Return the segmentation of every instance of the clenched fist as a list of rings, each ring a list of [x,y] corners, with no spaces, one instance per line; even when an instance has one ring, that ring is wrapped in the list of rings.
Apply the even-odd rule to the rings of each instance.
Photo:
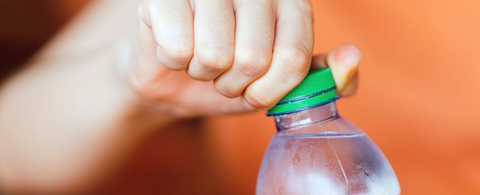
[[[271,107],[287,93],[302,81],[311,67],[316,68],[324,66],[330,66],[342,95],[349,95],[355,91],[357,67],[362,54],[355,46],[349,45],[337,47],[328,54],[312,56],[314,36],[313,32],[312,9],[309,0],[144,0],[139,7],[139,28],[131,46],[131,55],[128,66],[128,76],[131,86],[140,99],[167,110],[171,114],[178,117],[241,112]]]

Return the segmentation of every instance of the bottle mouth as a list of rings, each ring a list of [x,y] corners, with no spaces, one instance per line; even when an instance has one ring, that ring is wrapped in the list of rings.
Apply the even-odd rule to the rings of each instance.
[[[272,108],[268,110],[267,116],[274,116],[294,113],[324,105],[337,100],[339,97],[335,88],[336,87],[332,87],[332,88],[312,94],[291,99],[279,102]]]

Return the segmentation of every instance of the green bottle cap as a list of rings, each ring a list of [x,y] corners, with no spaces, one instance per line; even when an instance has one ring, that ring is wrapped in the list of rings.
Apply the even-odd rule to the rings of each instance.
[[[289,113],[301,111],[312,107],[319,106],[337,99],[338,97],[337,92],[335,88],[335,82],[332,75],[330,68],[311,70],[302,82],[291,91],[285,96],[272,108],[267,111],[269,116]]]

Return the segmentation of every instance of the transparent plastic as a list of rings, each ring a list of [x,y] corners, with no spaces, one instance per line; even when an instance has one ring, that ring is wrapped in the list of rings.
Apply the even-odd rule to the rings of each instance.
[[[274,116],[277,128],[277,133],[272,140],[263,159],[257,180],[256,195],[400,195],[400,188],[396,176],[389,162],[375,144],[359,129],[349,122],[338,115],[335,102],[331,102],[321,106],[299,112]]]

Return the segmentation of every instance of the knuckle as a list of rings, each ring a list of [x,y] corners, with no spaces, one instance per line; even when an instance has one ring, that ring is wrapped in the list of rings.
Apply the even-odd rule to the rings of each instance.
[[[291,73],[299,74],[303,74],[309,70],[310,66],[310,62],[312,55],[305,47],[289,47],[291,48],[284,49],[281,54],[281,60],[286,64],[287,70]]]
[[[259,95],[262,94],[268,94],[264,92],[262,93],[258,93],[255,89],[251,88],[245,94],[245,96],[251,105],[258,108],[267,108],[273,106],[276,102],[275,103],[274,99],[268,98],[270,96],[266,95]]]
[[[252,50],[254,49],[248,49],[250,50],[245,50],[241,52],[238,52],[235,57],[235,62],[239,67],[241,72],[249,77],[257,77],[265,73],[269,66],[271,59],[271,55],[266,52],[258,51]]]
[[[216,90],[224,96],[230,98],[232,98],[240,96],[239,90],[237,90],[224,84],[222,84],[218,82],[214,82],[214,86]]]
[[[178,62],[184,62],[188,61],[192,58],[193,54],[193,44],[187,42],[185,43],[180,43],[172,44],[165,46],[163,46],[165,52],[173,61]]]
[[[192,72],[188,71],[190,72],[188,73],[191,78],[195,80],[202,81],[210,81],[214,78],[212,78],[208,75],[204,74],[201,74],[197,72]]]
[[[218,71],[222,71],[228,69],[232,63],[233,56],[232,52],[230,52],[225,49],[223,49],[219,47],[203,47],[205,48],[200,48],[197,52],[198,56],[198,60],[201,67],[206,70],[215,72]]]

